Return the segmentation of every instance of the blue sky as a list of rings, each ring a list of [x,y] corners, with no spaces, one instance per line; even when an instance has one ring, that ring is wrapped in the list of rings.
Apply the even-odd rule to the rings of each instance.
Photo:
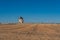
[[[50,23],[48,22],[60,23],[60,0],[0,0],[0,22],[4,23],[11,22],[18,22],[18,17],[21,16],[24,18],[25,22],[46,22]]]

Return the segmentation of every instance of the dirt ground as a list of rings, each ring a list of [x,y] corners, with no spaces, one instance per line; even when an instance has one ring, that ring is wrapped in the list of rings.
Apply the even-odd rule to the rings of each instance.
[[[0,40],[60,40],[60,24],[0,24]]]

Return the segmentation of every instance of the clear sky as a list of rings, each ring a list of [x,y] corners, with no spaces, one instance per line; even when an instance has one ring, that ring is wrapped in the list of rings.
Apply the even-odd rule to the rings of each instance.
[[[60,0],[0,0],[0,22],[4,22],[2,23],[9,22],[18,22],[18,17],[21,16],[24,18],[25,22],[49,22],[60,23]]]

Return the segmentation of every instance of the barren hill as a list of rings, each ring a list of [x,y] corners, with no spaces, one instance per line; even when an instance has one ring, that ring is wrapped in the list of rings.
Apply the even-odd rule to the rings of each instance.
[[[60,24],[1,24],[0,27],[0,40],[60,40]]]

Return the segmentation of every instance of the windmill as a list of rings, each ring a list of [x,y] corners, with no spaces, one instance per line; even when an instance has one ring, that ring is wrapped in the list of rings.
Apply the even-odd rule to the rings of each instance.
[[[19,19],[19,23],[22,23],[20,24],[24,23],[23,17],[20,16]]]

